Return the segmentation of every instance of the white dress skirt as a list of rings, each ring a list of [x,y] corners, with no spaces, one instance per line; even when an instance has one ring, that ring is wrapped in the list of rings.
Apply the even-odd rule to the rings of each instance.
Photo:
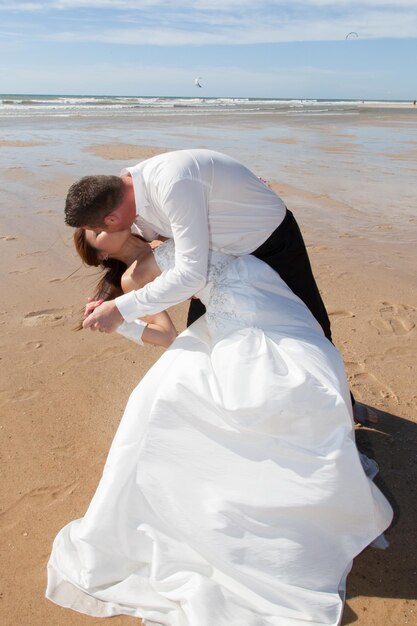
[[[89,615],[104,617],[122,614],[139,617],[149,626],[336,626],[341,620],[346,577],[354,557],[386,529],[392,520],[392,508],[364,471],[355,442],[349,393],[342,360],[309,311],[270,267],[252,256],[234,257],[212,252],[207,285],[199,294],[208,312],[181,335],[146,374],[131,395],[110,450],[99,486],[84,517],[69,523],[56,536],[48,566],[47,597],[55,603]],[[157,248],[155,256],[162,271],[169,271],[176,259],[172,241]]]

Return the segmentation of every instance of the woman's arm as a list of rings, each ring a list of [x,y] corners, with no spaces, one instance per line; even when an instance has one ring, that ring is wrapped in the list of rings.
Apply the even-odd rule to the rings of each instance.
[[[170,317],[166,311],[150,315],[143,318],[147,325],[142,334],[141,338],[144,343],[166,347],[169,347],[176,337],[177,333],[174,325]],[[139,261],[135,261],[126,271],[123,275],[121,281],[121,285],[124,293],[139,289],[152,280],[161,273],[152,253]]]
[[[177,335],[176,330],[169,315],[165,311],[160,313],[145,317],[144,319],[147,323],[147,325],[143,332],[142,337],[143,342],[168,348],[175,339]]]

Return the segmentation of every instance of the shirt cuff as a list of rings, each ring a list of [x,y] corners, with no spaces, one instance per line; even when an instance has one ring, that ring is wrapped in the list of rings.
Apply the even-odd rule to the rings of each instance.
[[[139,306],[133,291],[126,294],[119,296],[115,299],[115,303],[124,320],[128,322],[132,322],[140,316]]]
[[[130,323],[124,322],[117,328],[117,332],[121,335],[128,339],[129,339],[142,346],[145,345],[141,337],[147,325],[144,321],[137,319]]]

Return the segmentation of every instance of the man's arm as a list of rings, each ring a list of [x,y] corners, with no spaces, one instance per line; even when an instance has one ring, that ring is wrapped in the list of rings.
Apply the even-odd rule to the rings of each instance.
[[[204,185],[197,180],[181,179],[171,187],[163,200],[163,208],[171,223],[175,247],[175,267],[168,270],[141,289],[121,296],[115,300],[106,302],[96,308],[92,314],[84,321],[83,327],[112,333],[125,320],[130,322],[137,318],[157,313],[188,299],[206,284],[209,246],[208,201]]]
[[[126,321],[161,311],[188,299],[204,286],[207,278],[207,269],[209,245],[208,202],[203,184],[198,181],[185,179],[179,181],[173,185],[163,202],[163,208],[170,221],[175,245],[175,266],[141,289],[119,297],[115,301],[118,309]]]

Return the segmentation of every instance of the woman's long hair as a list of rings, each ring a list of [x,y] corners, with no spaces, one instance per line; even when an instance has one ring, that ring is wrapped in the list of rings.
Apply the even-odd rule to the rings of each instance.
[[[104,272],[96,286],[95,291],[92,297],[96,300],[102,299],[103,301],[112,300],[123,293],[121,286],[121,278],[128,266],[121,261],[111,258],[104,260],[99,257],[100,252],[88,243],[84,228],[76,228],[73,236],[75,247],[85,265],[102,268]],[[83,328],[81,322],[77,329]]]

